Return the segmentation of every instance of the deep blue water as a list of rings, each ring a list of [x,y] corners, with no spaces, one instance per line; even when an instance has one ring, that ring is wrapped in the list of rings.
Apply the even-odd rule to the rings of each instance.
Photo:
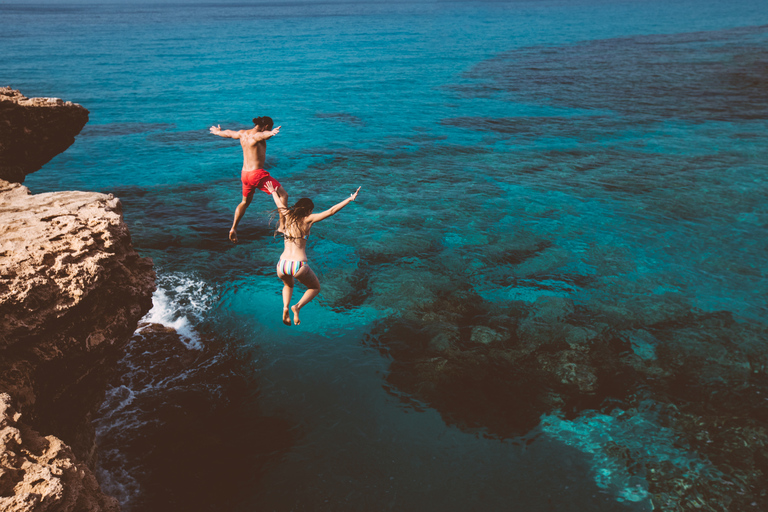
[[[768,11],[762,1],[579,1],[491,2],[323,2],[191,4],[0,4],[0,82],[32,96],[57,96],[89,108],[91,118],[74,145],[24,182],[34,192],[75,189],[113,193],[121,198],[136,249],[155,260],[159,286],[150,320],[174,326],[184,335],[186,358],[135,340],[97,421],[102,486],[120,498],[125,510],[191,510],[162,493],[193,496],[218,476],[240,483],[225,496],[205,495],[193,503],[205,510],[379,510],[650,510],[656,494],[656,509],[693,510],[698,499],[714,510],[738,510],[730,501],[746,494],[753,510],[768,510],[756,481],[766,471],[768,420],[758,412],[765,399],[768,202]],[[302,326],[284,327],[274,265],[282,249],[269,225],[270,197],[258,194],[241,224],[239,245],[226,241],[240,193],[238,143],[208,134],[211,124],[240,130],[259,114],[272,116],[282,132],[268,143],[267,167],[294,199],[309,195],[319,207],[330,207],[362,184],[359,201],[313,229],[309,261],[322,282],[321,296],[302,312]],[[145,455],[153,450],[172,458],[185,450],[168,450],[175,436],[192,452],[202,438],[210,443],[190,465],[229,467],[158,482],[158,473],[178,470]],[[616,349],[616,360],[593,357],[600,342]],[[734,448],[744,431],[751,443],[748,457]],[[657,471],[685,484],[660,485]],[[555,381],[537,380],[553,364]],[[736,471],[731,457],[748,461]]]

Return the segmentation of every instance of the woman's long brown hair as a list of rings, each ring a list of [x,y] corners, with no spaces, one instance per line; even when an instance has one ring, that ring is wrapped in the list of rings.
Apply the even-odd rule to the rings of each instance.
[[[300,238],[308,234],[309,233],[305,233],[300,221],[309,215],[314,210],[314,204],[310,198],[301,198],[291,207],[279,210],[279,214],[282,214],[284,218],[284,237],[289,239]],[[299,232],[299,236],[295,237],[288,234],[288,229],[292,226],[296,226]]]

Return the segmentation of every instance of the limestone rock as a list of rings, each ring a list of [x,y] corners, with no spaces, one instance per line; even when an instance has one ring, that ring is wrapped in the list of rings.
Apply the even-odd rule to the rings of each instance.
[[[40,431],[53,433],[69,444],[80,459],[89,463],[93,448],[93,433],[88,416],[101,400],[111,366],[108,362],[117,358],[135,329],[139,319],[150,309],[155,280],[151,260],[140,257],[132,247],[129,232],[122,219],[120,201],[110,195],[82,192],[60,192],[31,195],[25,186],[0,181],[0,345],[0,392],[9,392],[29,422]]]
[[[67,149],[74,141],[76,136],[88,121],[89,111],[80,105],[54,98],[27,98],[18,91],[7,87],[0,87],[0,179],[22,184],[26,175],[38,170],[55,156]]]
[[[43,436],[20,421],[21,415],[11,406],[11,397],[5,393],[0,393],[0,468],[0,510],[9,512],[116,512],[120,510],[117,500],[103,494],[91,470],[84,464],[79,462],[70,449],[54,436]]]

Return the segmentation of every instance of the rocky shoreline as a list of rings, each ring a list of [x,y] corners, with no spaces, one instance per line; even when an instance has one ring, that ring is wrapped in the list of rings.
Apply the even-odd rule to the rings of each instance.
[[[135,330],[140,318],[151,308],[156,276],[150,259],[140,257],[132,247],[130,234],[122,216],[120,200],[110,195],[78,191],[34,194],[18,183],[71,144],[88,119],[88,111],[81,106],[53,98],[27,98],[8,87],[0,89],[0,312],[0,492],[0,509],[9,511],[58,510],[64,511],[119,510],[118,502],[102,493],[91,471],[95,463],[95,435],[90,417],[103,400],[105,389],[124,347]]]

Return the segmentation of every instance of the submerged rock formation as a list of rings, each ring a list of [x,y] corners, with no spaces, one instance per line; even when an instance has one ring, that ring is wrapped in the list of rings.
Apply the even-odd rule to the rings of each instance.
[[[155,277],[151,260],[140,257],[132,247],[129,232],[122,218],[120,201],[110,195],[87,192],[60,192],[31,195],[26,187],[0,179],[0,393],[4,393],[0,406],[0,503],[2,510],[117,510],[116,502],[102,494],[90,470],[95,462],[95,435],[90,416],[103,400],[105,388],[125,343],[129,340],[141,317],[150,309]],[[35,100],[17,101],[17,105],[29,107],[24,122],[9,121],[8,112],[19,113],[0,100],[0,120],[12,124],[15,136],[22,132],[24,140],[8,139],[0,121],[0,172],[20,180],[54,156],[53,152],[25,159],[27,148],[41,144],[64,149],[69,145],[51,133],[76,135],[88,117],[84,108],[75,106],[79,114],[50,113],[46,104],[38,105]],[[61,104],[72,111],[72,104]]]
[[[7,87],[0,87],[0,179],[22,184],[26,175],[38,170],[54,157],[68,148],[74,141],[76,136],[88,121],[89,111],[82,106],[56,98],[27,98],[18,91]]]
[[[587,453],[605,473],[596,472],[598,485],[615,493],[621,501],[648,501],[659,510],[768,510],[765,480],[768,469],[768,415],[765,411],[768,377],[764,343],[768,336],[765,326],[735,319],[729,311],[703,312],[689,306],[680,297],[658,296],[644,304],[636,301],[626,313],[619,314],[612,303],[576,304],[564,297],[542,295],[533,302],[510,301],[500,305],[486,302],[471,291],[458,289],[375,326],[368,341],[392,359],[387,379],[400,399],[422,408],[424,403],[438,410],[447,423],[504,439],[520,438],[538,431]]]

